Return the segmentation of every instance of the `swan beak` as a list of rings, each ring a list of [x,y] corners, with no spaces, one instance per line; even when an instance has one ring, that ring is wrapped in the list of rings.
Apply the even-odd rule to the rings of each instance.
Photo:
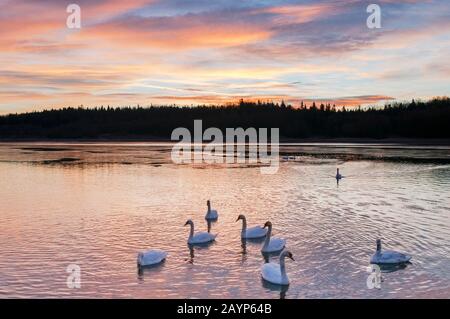
[[[183,225],[186,226],[190,223],[187,222]]]
[[[293,261],[295,261],[295,258],[294,260],[293,256],[288,257]]]

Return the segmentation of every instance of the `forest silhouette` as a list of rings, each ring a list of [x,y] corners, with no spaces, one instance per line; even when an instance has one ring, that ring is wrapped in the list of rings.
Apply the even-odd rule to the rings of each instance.
[[[279,128],[281,137],[290,138],[450,138],[450,98],[442,97],[426,101],[413,101],[406,103],[394,103],[380,107],[347,109],[328,104],[312,104],[307,106],[302,102],[300,107],[293,107],[284,103],[262,102],[247,102],[242,100],[235,104],[223,106],[205,106],[185,107],[171,106],[129,107],[66,108],[0,116],[0,139],[13,139],[30,138],[34,139],[121,138],[154,138],[169,139],[173,130],[178,127],[193,129],[194,120],[199,119],[203,120],[203,128],[214,127],[221,129],[242,127],[269,128]]]

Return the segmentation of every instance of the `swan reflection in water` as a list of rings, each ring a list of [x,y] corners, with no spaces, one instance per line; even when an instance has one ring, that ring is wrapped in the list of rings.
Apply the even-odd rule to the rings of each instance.
[[[241,255],[242,259],[241,260],[241,264],[244,264],[247,260],[247,243],[245,239],[241,238],[241,249],[242,247]]]
[[[241,264],[243,264],[247,261],[248,257],[248,254],[247,247],[252,245],[259,248],[264,241],[266,237],[250,239],[246,239],[241,237],[241,247],[242,249],[240,253],[242,257],[241,262]]]
[[[165,266],[166,260],[165,260],[160,263],[154,265],[144,266],[139,266],[137,267],[137,271],[138,279],[141,281],[145,280],[144,279],[145,274],[150,274],[154,272],[160,272]]]
[[[194,246],[188,244],[189,252],[189,258],[187,259],[185,259],[189,262],[187,263],[194,264],[194,256],[195,258]]]
[[[193,264],[194,264],[195,254],[195,250],[203,250],[207,249],[211,246],[215,244],[215,241],[210,242],[201,244],[194,244],[196,245],[189,244],[187,245],[189,250],[189,258],[185,259],[188,263]]]
[[[279,292],[280,299],[286,299],[286,294],[289,289],[289,285],[279,285],[273,284],[261,278],[262,286],[267,289],[274,292]]]

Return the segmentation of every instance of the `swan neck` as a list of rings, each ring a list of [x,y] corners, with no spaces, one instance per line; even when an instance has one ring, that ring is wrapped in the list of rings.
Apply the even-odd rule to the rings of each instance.
[[[280,257],[280,269],[281,275],[283,279],[283,280],[287,280],[287,276],[286,272],[285,261],[286,255],[282,254]]]
[[[245,233],[247,228],[247,223],[245,218],[243,218],[242,221],[242,233]]]
[[[190,225],[190,231],[189,238],[192,238],[194,234],[194,225],[192,222]]]
[[[272,230],[272,226],[268,226],[268,229],[265,240],[264,245],[265,248],[268,247],[270,240]]]
[[[376,248],[377,253],[381,253],[382,246],[381,245],[381,241],[377,241],[377,250]]]

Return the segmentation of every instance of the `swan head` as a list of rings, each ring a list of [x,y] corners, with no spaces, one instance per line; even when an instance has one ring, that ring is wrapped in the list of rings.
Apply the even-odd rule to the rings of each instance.
[[[376,240],[377,252],[381,252],[381,239],[378,239]]]
[[[289,251],[285,251],[282,253],[282,257],[287,257],[294,261],[296,260],[293,258],[293,254]]]
[[[211,206],[210,200],[207,200],[207,207],[210,208]]]
[[[268,227],[269,228],[273,227],[272,226],[272,223],[269,221],[268,221],[264,224],[264,228]]]
[[[293,255],[289,250],[287,256],[287,257],[294,261],[295,261],[295,258],[294,260]]]
[[[242,215],[239,215],[236,221],[236,222],[240,220],[245,220],[246,219],[244,215],[240,214]]]
[[[193,222],[190,218],[189,221],[188,219],[184,225],[185,226],[189,225],[193,226]]]

